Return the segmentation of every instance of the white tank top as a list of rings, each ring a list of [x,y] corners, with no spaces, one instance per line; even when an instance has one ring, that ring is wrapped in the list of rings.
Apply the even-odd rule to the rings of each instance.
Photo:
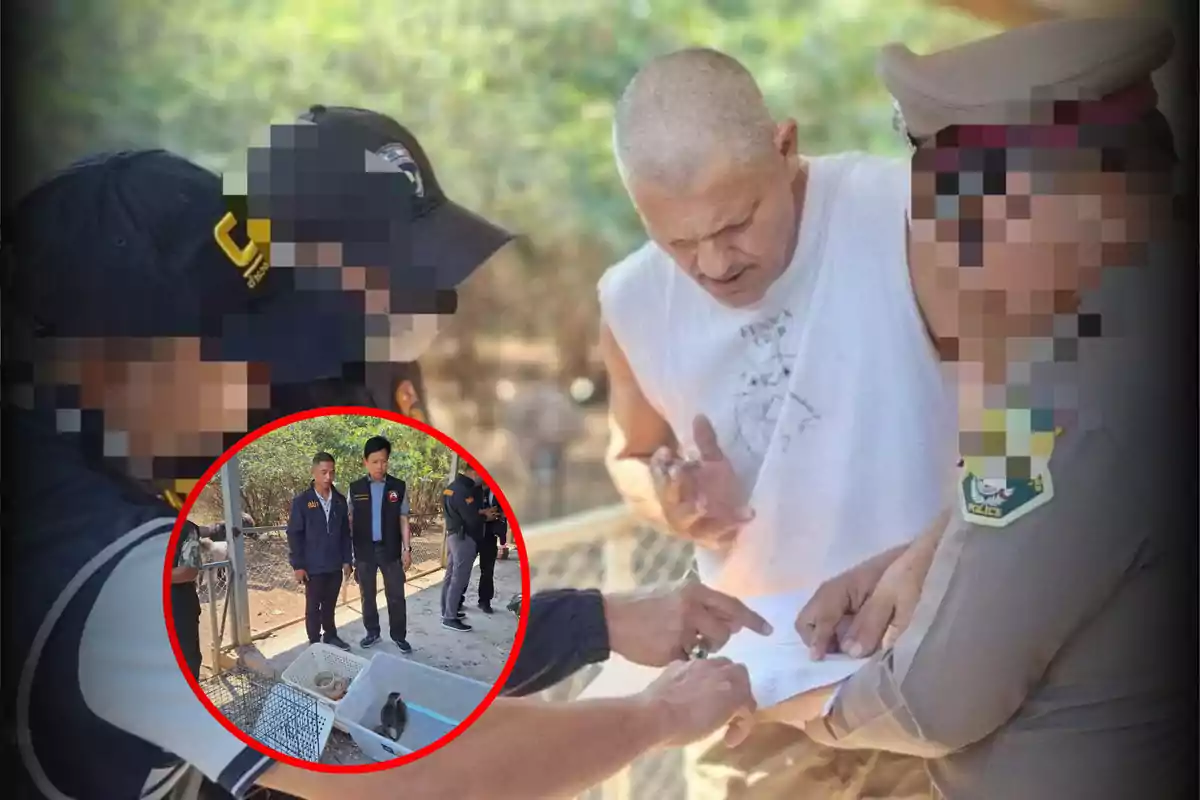
[[[810,589],[864,559],[919,535],[945,505],[947,473],[954,463],[954,412],[908,278],[905,229],[909,190],[909,164],[860,154],[810,158],[808,186],[795,256],[763,300],[752,308],[732,309],[719,305],[652,242],[607,271],[598,285],[603,317],[627,357],[645,396],[671,426],[684,449],[692,450],[692,419],[703,412],[712,420],[722,447],[749,493],[756,516],[725,555],[698,548],[697,567],[704,582],[742,597]]]

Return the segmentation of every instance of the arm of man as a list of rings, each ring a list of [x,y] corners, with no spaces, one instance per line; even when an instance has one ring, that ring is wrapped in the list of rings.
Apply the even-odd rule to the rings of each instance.
[[[1127,473],[1108,437],[1099,431],[1076,442],[1066,463],[1054,463],[1055,496],[1045,505],[1000,529],[971,525],[956,517],[940,541],[909,628],[897,638],[894,647],[879,654],[839,687],[828,714],[804,727],[816,741],[839,748],[887,750],[927,758],[942,757],[988,737],[1014,715],[1064,643],[1102,608],[1134,565],[1147,539],[1146,523],[1119,492],[1096,492],[1097,488],[1126,485],[1117,479]]]
[[[348,497],[346,498],[347,513],[342,516],[341,530],[339,534],[341,542],[342,562],[344,567],[352,567],[353,563],[353,543],[350,516],[352,507]]]
[[[399,520],[401,537],[402,555],[402,559],[405,569],[408,569],[411,564],[411,540],[410,517],[410,503],[408,495],[406,490],[399,513]]]
[[[278,764],[260,778],[258,785],[311,800],[341,800],[348,795],[364,798],[431,797],[487,798],[491,800],[526,800],[530,798],[572,798],[612,775],[662,742],[661,725],[639,698],[553,703],[501,698],[452,744],[402,768],[360,775],[330,775]],[[464,758],[473,768],[462,769]]]
[[[304,555],[305,527],[305,518],[302,495],[298,495],[292,500],[286,530],[286,534],[289,550],[289,563],[294,571],[305,569]]]
[[[564,680],[585,666],[607,660],[610,654],[604,599],[598,590],[561,589],[536,593],[530,598],[525,639],[516,663],[505,686],[505,693],[512,696],[522,696],[541,691]]]
[[[399,521],[402,546],[407,549],[411,546],[410,515],[410,502],[406,492],[401,504],[399,512]]]
[[[235,738],[197,699],[177,661],[164,622],[166,615],[161,584],[164,557],[174,520],[167,517],[128,533],[109,561],[88,565],[91,584],[103,580],[96,593],[83,592],[71,597],[70,605],[88,603],[86,614],[71,612],[46,621],[54,635],[49,641],[73,641],[78,651],[78,693],[90,713],[112,726],[180,757],[236,797],[244,797],[272,761]],[[52,662],[41,663],[51,675]],[[31,657],[29,664],[39,664],[39,659]],[[55,723],[52,719],[45,724],[52,730]],[[62,597],[72,596],[69,587]],[[31,685],[39,685],[35,674]]]
[[[461,509],[462,505],[461,500],[456,497],[457,492],[453,486],[447,486],[443,492],[443,510],[446,529],[452,536],[454,532],[465,530],[466,521],[463,517]]]
[[[663,745],[682,746],[698,740],[753,711],[747,669],[724,659],[711,659],[673,666],[639,694],[628,698],[547,703],[526,699],[501,698],[452,744],[400,769],[353,776],[331,775],[280,765],[261,777],[259,784],[312,800],[339,800],[347,796],[370,798],[417,797],[458,797],[467,800],[523,800],[530,798],[574,798],[645,754]]]
[[[676,448],[677,442],[670,426],[644,395],[624,354],[608,326],[602,323],[600,332],[599,347],[609,378],[609,418],[611,438],[606,457],[606,466],[617,489],[636,514],[655,523],[667,524],[658,499],[648,461],[660,447]]]
[[[194,582],[198,576],[203,563],[199,540],[199,529],[189,522],[184,525],[177,547],[176,563],[172,570],[171,578],[172,584],[184,584]]]

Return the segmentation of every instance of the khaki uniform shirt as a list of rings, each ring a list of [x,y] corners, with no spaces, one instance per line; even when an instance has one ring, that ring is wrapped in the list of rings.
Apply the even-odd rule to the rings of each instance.
[[[1191,634],[1194,605],[1191,576],[1195,530],[1181,531],[1179,501],[1195,489],[1194,462],[1184,475],[1172,464],[1171,422],[1181,396],[1169,366],[1142,342],[1082,340],[1078,373],[1081,404],[1078,424],[1060,434],[1050,461],[1054,498],[1004,527],[982,527],[955,515],[939,547],[909,629],[840,687],[829,714],[804,729],[815,741],[834,747],[891,751],[924,757],[939,796],[952,800],[1099,800],[1180,796],[1194,776]],[[1124,331],[1148,329],[1157,322],[1146,312],[1124,316]]]

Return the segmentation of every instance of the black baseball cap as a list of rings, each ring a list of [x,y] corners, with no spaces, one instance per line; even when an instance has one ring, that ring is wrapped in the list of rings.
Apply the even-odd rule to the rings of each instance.
[[[331,152],[355,154],[361,159],[363,151],[373,154],[393,169],[406,175],[412,192],[406,259],[402,260],[402,268],[412,269],[412,274],[405,277],[419,285],[429,283],[437,290],[456,288],[481,264],[512,238],[511,234],[448,198],[439,183],[433,165],[413,133],[394,119],[373,111],[350,107],[313,105],[298,121],[313,125],[315,135],[309,145],[322,154]],[[284,157],[273,159],[270,172],[277,174],[287,163],[287,148],[272,147],[271,152]],[[296,149],[300,162],[314,163],[302,145]],[[306,171],[303,163],[296,170],[301,176]]]
[[[296,383],[344,376],[348,365],[358,375],[365,358],[367,316],[363,292],[342,291],[335,270],[271,269],[271,242],[291,242],[283,233],[323,234],[325,242],[384,241],[361,266],[387,267],[392,295],[454,287],[512,237],[505,231],[442,199],[433,210],[410,176],[372,170],[362,150],[355,151],[363,132],[344,129],[322,137],[321,147],[271,148],[267,210],[279,216],[254,217],[264,195],[226,195],[220,176],[164,149],[113,153],[86,158],[61,172],[26,196],[4,224],[11,288],[22,311],[34,319],[41,335],[60,337],[201,337],[204,359],[266,363],[273,383]],[[249,184],[264,173],[252,164]],[[416,236],[442,237],[436,241],[416,243]],[[440,211],[437,222],[416,222]],[[420,313],[399,307],[393,303],[393,313]]]

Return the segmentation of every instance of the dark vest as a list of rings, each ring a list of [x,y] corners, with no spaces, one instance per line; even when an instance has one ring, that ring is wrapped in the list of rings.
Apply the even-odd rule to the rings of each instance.
[[[352,537],[356,561],[373,557],[372,518],[373,512],[369,478],[364,477],[350,484],[348,497],[352,512]],[[381,505],[382,518],[381,523],[382,542],[385,560],[397,560],[401,558],[402,539],[400,529],[400,510],[405,498],[406,486],[404,481],[389,475],[385,479],[384,495]]]

